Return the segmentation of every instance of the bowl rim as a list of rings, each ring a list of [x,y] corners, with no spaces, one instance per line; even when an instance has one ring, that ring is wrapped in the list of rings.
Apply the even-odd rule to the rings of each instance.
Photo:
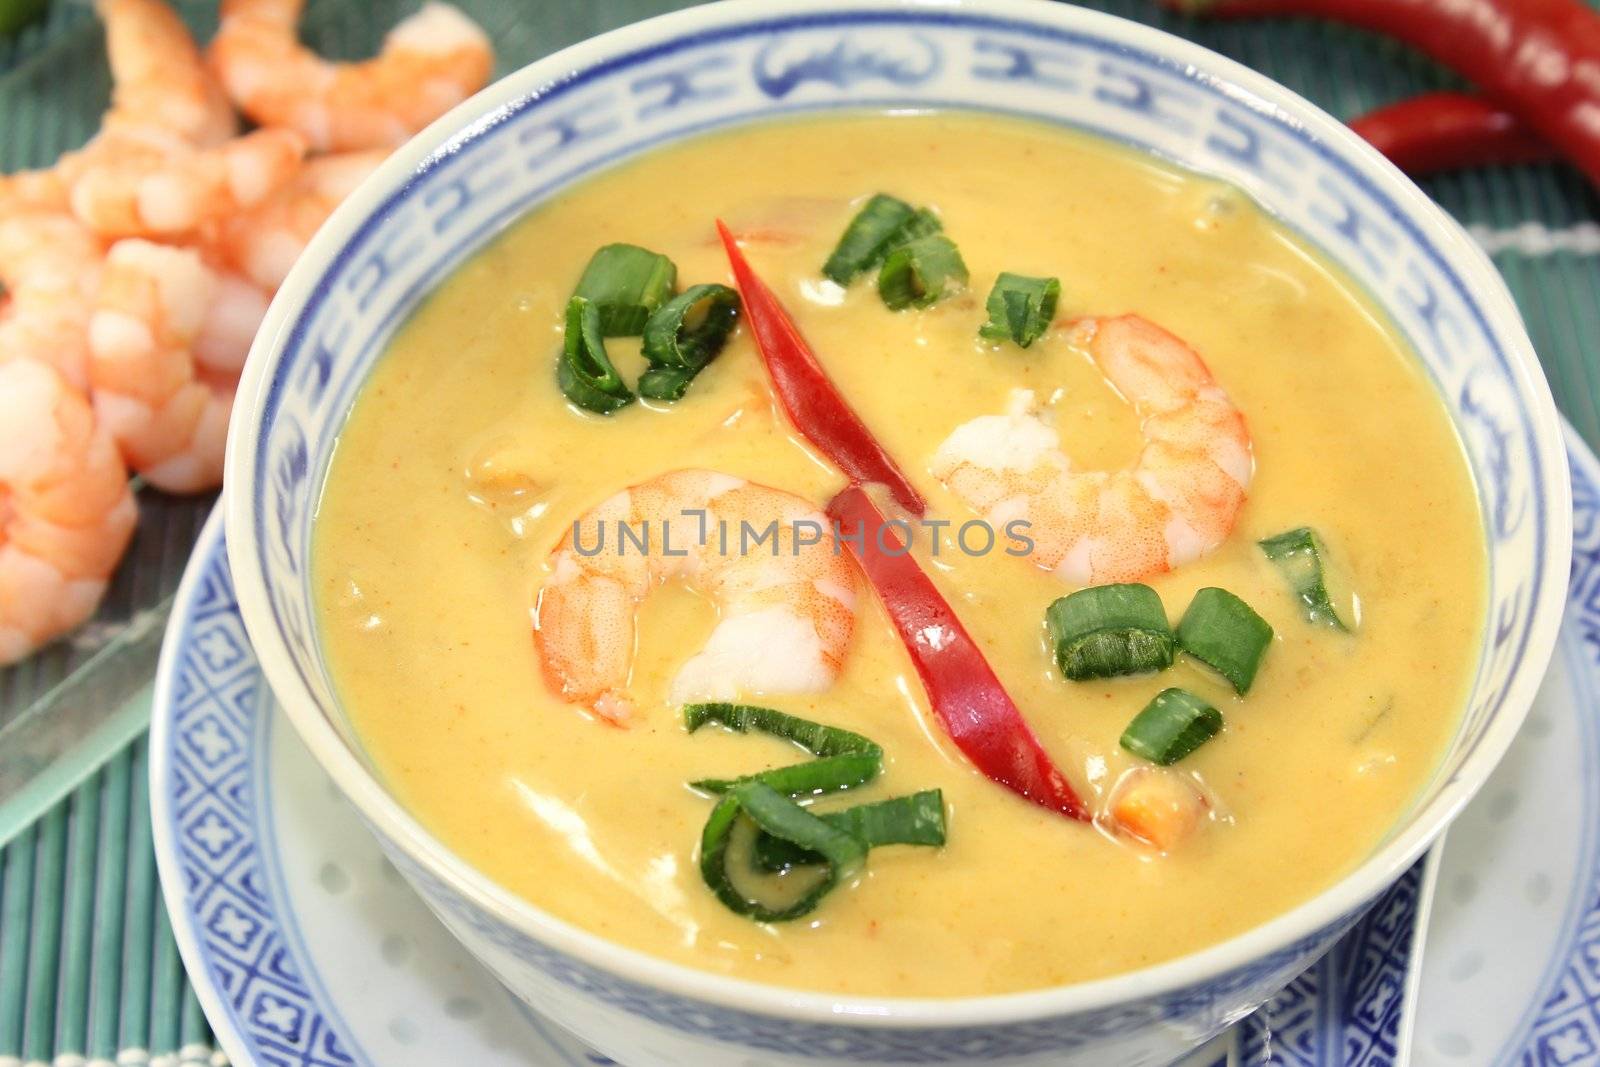
[[[1504,348],[1516,395],[1525,403],[1539,461],[1553,478],[1538,506],[1550,510],[1544,548],[1552,562],[1533,596],[1523,668],[1508,680],[1500,713],[1436,795],[1411,813],[1410,823],[1332,885],[1294,907],[1223,941],[1154,965],[1091,980],[1021,992],[959,997],[846,996],[728,977],[628,948],[549,913],[498,885],[435,838],[369,772],[301,682],[268,605],[265,575],[257,568],[251,491],[224,491],[229,561],[245,626],[273,693],[313,755],[368,821],[453,892],[506,925],[590,966],[669,993],[753,1014],[819,1024],[947,1028],[1013,1023],[1084,1013],[1172,993],[1256,962],[1338,922],[1377,896],[1428,848],[1489,776],[1525,718],[1552,654],[1564,603],[1573,518],[1561,420],[1512,296],[1488,256],[1444,210],[1347,127],[1296,93],[1233,60],[1163,30],[1075,5],[1016,0],[722,0],[633,23],[561,49],[498,80],[432,124],[395,152],[344,201],[303,252],[274,298],[243,370],[227,441],[226,485],[255,485],[257,425],[291,327],[345,241],[430,158],[481,127],[499,110],[560,83],[575,72],[662,41],[825,14],[936,12],[994,17],[1101,36],[1173,61],[1254,109],[1293,124],[1343,157],[1386,194],[1430,238],[1480,304],[1490,331]]]

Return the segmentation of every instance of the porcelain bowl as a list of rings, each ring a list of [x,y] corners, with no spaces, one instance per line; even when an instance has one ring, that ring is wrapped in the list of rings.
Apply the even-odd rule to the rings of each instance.
[[[312,242],[275,300],[247,364],[229,437],[226,500],[229,555],[245,622],[278,702],[407,878],[461,941],[520,997],[628,1067],[914,1063],[1165,1064],[1235,1021],[1314,961],[1439,834],[1494,767],[1526,712],[1552,650],[1569,566],[1571,513],[1565,457],[1554,405],[1512,301],[1490,263],[1451,219],[1339,123],[1284,88],[1200,47],[1136,24],[1062,4],[1017,0],[846,3],[835,0],[751,1],[711,5],[634,25],[562,51],[491,86],[410,142],[357,191]],[[317,498],[343,418],[394,331],[432,288],[522,213],[597,170],[704,130],[841,108],[961,108],[1024,116],[1102,134],[1239,185],[1363,284],[1415,347],[1453,416],[1477,480],[1491,563],[1489,620],[1468,711],[1436,778],[1375,854],[1316,898],[1220,945],[1132,974],[1025,994],[944,1000],[849,998],[784,990],[692,971],[601,940],[510,895],[435,841],[379,783],[335,700],[317,638],[308,556]]]

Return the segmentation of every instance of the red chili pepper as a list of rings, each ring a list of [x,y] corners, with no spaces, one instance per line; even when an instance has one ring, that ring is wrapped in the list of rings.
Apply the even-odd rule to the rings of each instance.
[[[1165,0],[1178,10],[1217,16],[1316,15],[1387,34],[1414,46],[1474,82],[1492,99],[1510,110],[1600,185],[1600,43],[1600,15],[1580,0],[1257,0]]]
[[[775,391],[794,426],[855,483],[885,483],[898,504],[912,515],[921,516],[926,510],[925,500],[854,411],[825,372],[779,300],[754,273],[727,226],[719,219],[716,224],[743,301],[745,316],[773,382]]]
[[[830,501],[827,512],[843,533],[858,532],[849,539],[850,546],[889,615],[918,672],[933,709],[954,742],[983,774],[1040,806],[1086,822],[1088,810],[1041,745],[953,610],[863,489],[853,484]]]
[[[1481,97],[1463,93],[1434,91],[1389,105],[1349,121],[1349,126],[1408,174],[1419,175],[1481,165],[1533,162],[1553,158],[1554,151],[1510,112]]]

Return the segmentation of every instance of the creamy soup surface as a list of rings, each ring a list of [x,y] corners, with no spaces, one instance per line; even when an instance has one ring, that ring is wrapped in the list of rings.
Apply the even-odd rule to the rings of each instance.
[[[1024,990],[1108,975],[1169,959],[1246,930],[1321,891],[1372,851],[1430,777],[1457,723],[1481,645],[1486,561],[1475,487],[1446,413],[1414,356],[1347,278],[1234,190],[1085,135],[998,117],[851,115],[735,130],[652,154],[591,179],[522,219],[439,288],[400,331],[349,415],[322,499],[313,546],[325,652],[356,732],[388,785],[440,840],[494,879],[563,919],[658,957],[757,981],[847,994],[952,996]],[[1043,612],[1071,587],[1022,558],[961,553],[946,529],[936,562],[924,537],[916,550],[1047,748],[1091,801],[1134,758],[1117,746],[1126,723],[1162,688],[1182,685],[1223,711],[1225,730],[1178,766],[1215,792],[1219,815],[1167,856],[1032,806],[977,773],[947,739],[881,606],[864,590],[856,635],[838,683],[815,696],[747,694],[748,700],[862,733],[885,748],[884,774],[830,807],[938,787],[948,804],[948,845],[874,849],[862,877],[800,921],[762,926],[727,910],[701,881],[696,846],[712,803],[685,784],[807,758],[782,741],[709,729],[687,734],[666,685],[715,625],[716,607],[690,586],[670,582],[643,604],[631,691],[641,713],[631,729],[613,728],[549,692],[530,635],[530,610],[551,550],[580,514],[615,491],[677,467],[710,467],[824,502],[845,483],[776,410],[761,361],[743,329],[676,405],[638,403],[609,418],[577,413],[554,384],[564,304],[591,253],[605,242],[633,242],[673,258],[681,285],[732,279],[711,225],[717,216],[753,236],[745,251],[791,310],[830,374],[941,516],[962,522],[975,514],[927,472],[931,454],[957,424],[1004,409],[1012,389],[1031,388],[1051,413],[1075,468],[1131,465],[1141,446],[1138,421],[1086,356],[1054,330],[1027,350],[978,340],[985,296],[1000,270],[1061,278],[1059,315],[1140,313],[1189,341],[1249,421],[1257,469],[1232,537],[1207,558],[1149,578],[1175,623],[1197,588],[1220,585],[1248,601],[1277,631],[1254,686],[1244,698],[1188,658],[1160,675],[1081,684],[1062,679],[1050,661]],[[867,277],[842,293],[821,283],[818,269],[863,198],[881,190],[936,209],[972,272],[968,291],[924,311],[888,312]],[[1318,529],[1360,601],[1360,629],[1351,637],[1309,624],[1256,540],[1304,524]],[[606,344],[630,384],[643,368],[636,338]]]

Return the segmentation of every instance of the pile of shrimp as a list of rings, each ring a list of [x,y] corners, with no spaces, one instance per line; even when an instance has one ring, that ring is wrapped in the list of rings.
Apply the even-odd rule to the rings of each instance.
[[[493,48],[482,30],[452,6],[432,2],[390,30],[377,57],[353,64],[327,61],[299,43],[296,30],[304,0],[222,0],[218,33],[204,53],[165,0],[97,0],[113,82],[111,103],[93,140],[47,169],[0,177],[0,523],[0,666],[16,662],[91,617],[134,531],[137,515],[130,472],[164,493],[197,494],[220,485],[226,427],[242,364],[272,296],[310,238],[342,199],[397,145],[488,82]],[[255,126],[241,133],[241,115]]]

